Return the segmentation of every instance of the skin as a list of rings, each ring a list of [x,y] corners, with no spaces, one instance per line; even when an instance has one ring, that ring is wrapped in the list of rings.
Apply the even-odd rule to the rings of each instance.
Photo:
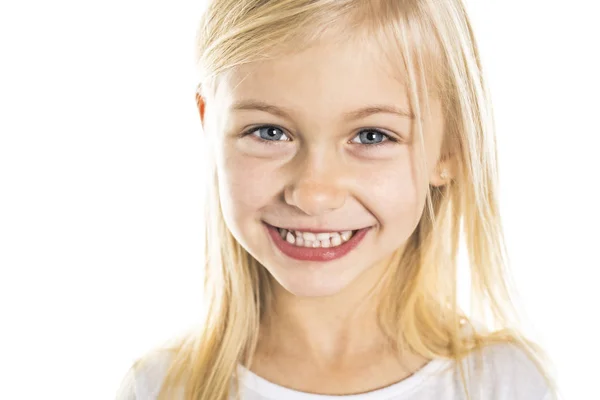
[[[359,49],[355,43],[335,44],[325,41],[307,50],[271,61],[248,64],[235,68],[222,77],[213,98],[197,97],[201,122],[215,150],[220,195],[225,220],[234,237],[272,274],[276,309],[262,326],[253,371],[268,380],[297,390],[327,394],[358,393],[389,385],[408,376],[429,361],[417,355],[406,353],[399,357],[392,352],[376,324],[377,285],[387,268],[391,256],[402,248],[416,227],[424,209],[428,185],[444,185],[440,170],[451,167],[439,160],[444,130],[440,100],[430,97],[430,114],[424,116],[424,152],[416,134],[414,117],[381,112],[350,118],[348,113],[373,105],[385,105],[411,111],[404,72],[388,64],[374,45]],[[327,262],[310,262],[291,259],[275,248],[262,221],[278,227],[323,229],[337,231],[372,227],[360,245],[343,258]],[[256,100],[285,109],[286,115],[263,109],[235,110],[234,103]],[[259,125],[273,125],[279,141],[260,140]],[[374,128],[388,135],[389,139],[376,133],[369,138],[359,134]],[[427,171],[420,168],[422,159],[426,159]]]

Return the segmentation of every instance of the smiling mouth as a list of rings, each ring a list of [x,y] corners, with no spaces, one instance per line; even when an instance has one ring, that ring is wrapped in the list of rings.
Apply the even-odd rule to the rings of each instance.
[[[275,227],[281,237],[281,238],[290,244],[300,247],[325,248],[335,247],[349,241],[358,230],[330,231],[303,230]]]
[[[268,233],[277,249],[290,258],[303,261],[331,261],[343,257],[359,245],[372,227],[363,228],[355,230],[335,231],[330,232],[311,230],[301,230],[281,228],[265,223],[264,224]]]

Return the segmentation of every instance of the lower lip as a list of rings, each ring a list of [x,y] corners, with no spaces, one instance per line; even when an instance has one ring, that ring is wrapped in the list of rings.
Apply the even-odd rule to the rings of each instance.
[[[268,232],[275,244],[283,253],[289,257],[297,260],[321,262],[330,261],[341,258],[358,246],[358,245],[369,231],[370,227],[358,230],[350,239],[338,246],[327,248],[320,248],[300,247],[289,243],[281,237],[279,229],[265,223]]]

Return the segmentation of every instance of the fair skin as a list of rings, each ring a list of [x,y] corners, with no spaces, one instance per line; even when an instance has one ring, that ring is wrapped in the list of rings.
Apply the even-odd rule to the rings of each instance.
[[[370,47],[359,51],[355,43],[335,44],[324,42],[307,50],[266,62],[258,62],[237,67],[222,77],[213,98],[197,97],[202,124],[214,147],[223,213],[228,227],[240,244],[270,272],[274,285],[274,310],[263,324],[252,371],[268,380],[297,390],[327,394],[359,393],[382,387],[405,378],[428,361],[414,354],[398,355],[392,352],[376,321],[377,285],[388,267],[390,258],[401,249],[415,229],[423,212],[428,188],[446,183],[440,176],[441,169],[449,167],[439,161],[444,128],[440,101],[430,97],[430,114],[424,114],[424,148],[415,134],[415,117],[376,110],[363,113],[351,113],[376,105],[411,111],[405,78]],[[290,258],[275,247],[265,228],[265,223],[280,227],[304,227],[337,231],[372,227],[359,246],[342,258],[327,262],[301,261]],[[273,106],[261,109],[250,103],[257,101]],[[422,159],[426,161],[427,171],[420,168]],[[264,124],[272,128],[258,130]],[[234,107],[244,101],[245,107]],[[276,136],[265,136],[269,130]]]

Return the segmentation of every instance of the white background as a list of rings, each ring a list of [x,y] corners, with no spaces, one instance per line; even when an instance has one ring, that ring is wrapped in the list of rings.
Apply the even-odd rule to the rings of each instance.
[[[200,127],[194,101],[194,36],[202,1],[64,1],[3,1],[0,10],[0,399],[111,399],[131,362],[150,348],[173,336],[194,321],[200,286],[200,254],[203,151]],[[594,1],[472,0],[468,2],[495,103],[501,167],[501,197],[512,264],[530,334],[544,345],[552,358],[566,399],[597,397],[600,286],[598,249],[600,157],[598,11]]]

